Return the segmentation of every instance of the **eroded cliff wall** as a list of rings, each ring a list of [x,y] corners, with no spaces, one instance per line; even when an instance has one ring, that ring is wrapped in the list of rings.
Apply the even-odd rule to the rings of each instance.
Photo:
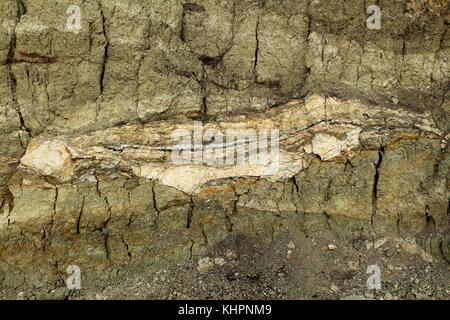
[[[270,241],[283,234],[301,232],[315,237],[325,230],[333,230],[339,237],[351,240],[395,237],[420,239],[433,255],[449,260],[450,148],[448,144],[450,124],[450,7],[447,1],[383,0],[376,3],[381,9],[381,29],[373,30],[366,27],[368,0],[285,0],[281,1],[183,0],[83,0],[1,0],[0,11],[0,282],[5,288],[55,281],[68,265],[81,265],[86,272],[99,272],[112,265],[198,258],[213,245],[235,235]],[[276,171],[266,172],[272,163],[214,166],[204,161],[180,164],[173,163],[174,130],[193,132],[199,122],[203,129],[279,130],[279,154]],[[76,11],[67,10],[71,5],[80,8],[80,29],[71,30],[66,23]],[[233,153],[243,146],[238,139],[231,144]],[[202,137],[201,146],[214,142]]]

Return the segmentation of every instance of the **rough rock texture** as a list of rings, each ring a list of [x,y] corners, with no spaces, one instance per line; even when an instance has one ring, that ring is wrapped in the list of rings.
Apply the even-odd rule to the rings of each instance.
[[[435,259],[450,262],[450,4],[441,0],[381,0],[382,30],[366,29],[368,1],[356,0],[202,0],[57,0],[1,0],[0,11],[0,285],[9,296],[9,289],[50,287],[59,285],[68,265],[80,265],[85,279],[102,279],[106,271],[119,267],[144,265],[151,270],[181,261],[196,261],[217,245],[235,237],[247,237],[264,243],[299,234],[313,238],[330,231],[342,241],[375,241],[384,237],[414,239]],[[212,166],[205,162],[177,165],[171,159],[173,144],[171,136],[175,129],[194,130],[195,121],[201,121],[204,129],[233,129],[280,130],[279,158],[261,164]],[[67,7],[72,4],[81,6],[81,30],[73,32],[66,30]],[[236,153],[243,143],[238,139],[231,144]],[[271,165],[278,160],[280,169],[272,173]]]

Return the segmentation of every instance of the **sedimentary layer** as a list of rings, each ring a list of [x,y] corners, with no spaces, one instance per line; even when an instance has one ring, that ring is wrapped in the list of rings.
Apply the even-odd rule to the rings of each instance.
[[[435,257],[450,260],[449,226],[450,216],[450,154],[449,150],[450,108],[450,11],[448,1],[414,0],[378,1],[382,14],[381,30],[366,29],[367,2],[360,0],[293,1],[146,0],[24,1],[3,0],[0,5],[0,283],[6,288],[55,282],[68,265],[79,265],[94,273],[114,265],[187,260],[203,255],[212,245],[237,234],[269,242],[280,235],[301,232],[316,237],[327,229],[348,240],[390,237],[421,239]],[[233,155],[260,138],[259,133],[278,132],[280,153],[270,153],[263,163],[212,163],[203,156],[208,148],[232,150]],[[188,161],[181,164],[174,163],[174,132],[193,132],[201,125],[201,140],[185,150]],[[228,129],[250,134],[244,139],[214,141],[203,134],[208,130],[226,135]],[[79,5],[81,28],[75,31],[66,29],[69,5]]]

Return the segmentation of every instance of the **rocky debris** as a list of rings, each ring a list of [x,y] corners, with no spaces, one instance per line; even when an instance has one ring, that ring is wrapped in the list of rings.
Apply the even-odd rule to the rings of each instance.
[[[385,249],[396,251],[396,243],[389,241],[379,248],[366,249],[364,245],[358,247],[356,242],[352,245],[337,239],[335,234],[328,232],[314,242],[302,233],[283,235],[269,243],[260,242],[258,238],[231,237],[211,247],[206,256],[213,262],[215,257],[225,257],[228,250],[240,255],[238,260],[227,260],[227,264],[221,267],[214,265],[205,273],[198,273],[198,260],[165,262],[163,266],[145,264],[131,264],[118,268],[105,270],[107,275],[89,273],[80,290],[73,291],[67,296],[61,284],[24,290],[20,296],[24,299],[52,298],[85,299],[109,299],[113,298],[134,299],[162,298],[169,299],[214,299],[218,298],[235,299],[263,298],[280,299],[355,299],[359,300],[436,299],[449,299],[450,283],[448,277],[448,266],[444,261],[425,262],[419,256],[404,252],[398,253],[389,259],[384,254]],[[375,263],[381,267],[381,290],[368,290],[366,282],[370,274],[366,273],[367,268]],[[298,254],[291,259],[287,259],[283,251],[290,240],[297,244]],[[342,251],[335,255],[317,250],[317,246],[323,247],[331,242],[337,244]],[[359,264],[354,270],[348,266],[348,262],[359,260]],[[391,271],[386,270],[389,263],[402,266]],[[12,290],[10,297],[16,298],[18,294],[17,290]],[[6,292],[0,291],[3,296]]]
[[[211,269],[212,269],[214,265],[214,261],[210,260],[212,259],[208,257],[204,258],[203,258],[198,261],[198,267],[197,269],[200,274],[202,274],[206,273]]]
[[[226,260],[224,258],[218,257],[219,258],[214,258],[214,263],[219,266],[224,266],[226,264]]]
[[[329,248],[327,249],[333,251],[337,249],[337,246],[333,244],[329,244],[327,248]]]

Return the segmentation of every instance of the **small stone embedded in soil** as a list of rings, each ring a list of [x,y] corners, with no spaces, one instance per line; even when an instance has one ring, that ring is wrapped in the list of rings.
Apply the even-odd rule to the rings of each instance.
[[[337,246],[333,244],[329,244],[327,248],[329,249],[327,250],[333,251],[337,249]]]
[[[287,259],[291,259],[292,257],[292,250],[288,250],[287,253]]]
[[[214,267],[214,264],[211,258],[207,257],[203,258],[202,258],[198,261],[198,265],[197,269],[200,274],[205,274],[209,271]]]
[[[341,290],[340,289],[337,285],[333,284],[331,286],[331,290],[336,293],[337,293]]]
[[[237,259],[238,257],[238,253],[237,255],[234,251],[228,250],[227,249],[226,256],[227,258],[231,260],[233,259]]]
[[[226,264],[226,260],[224,258],[218,257],[219,258],[214,258],[214,263],[219,266],[224,266]]]

